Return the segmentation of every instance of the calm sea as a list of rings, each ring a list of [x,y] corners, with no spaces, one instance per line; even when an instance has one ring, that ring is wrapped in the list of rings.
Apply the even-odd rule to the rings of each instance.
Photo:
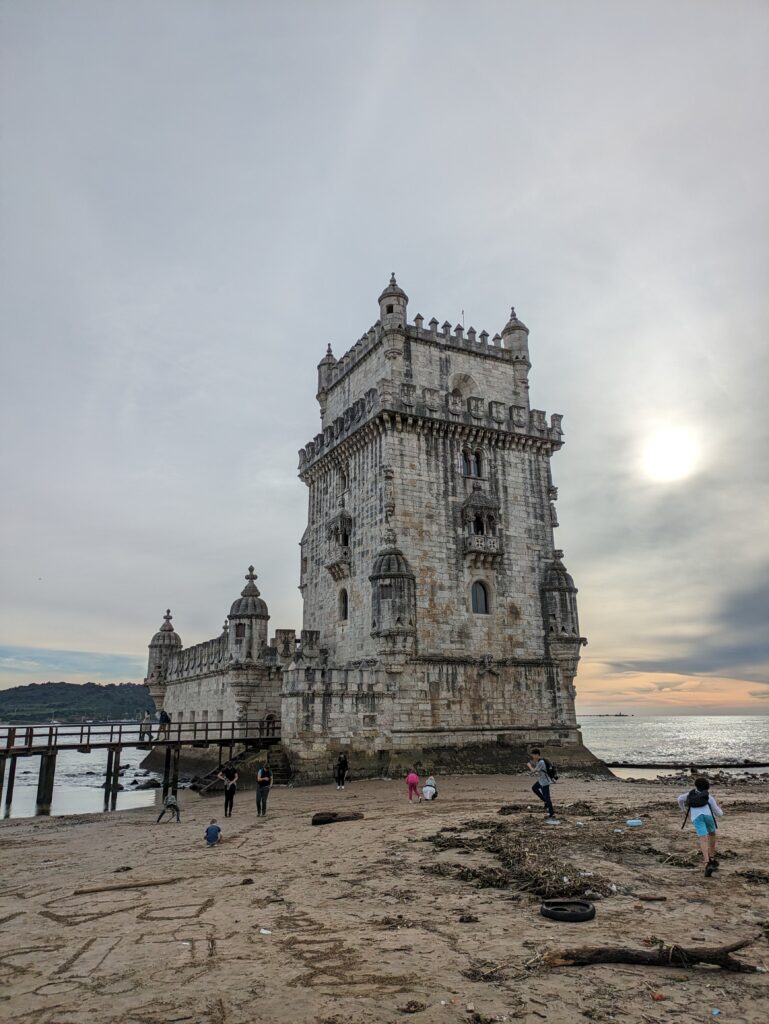
[[[734,765],[746,760],[769,762],[769,716],[674,716],[668,717],[635,716],[624,718],[584,717],[581,721],[583,738],[590,749],[603,760],[636,763],[704,763]],[[57,815],[97,812],[103,810],[103,784],[107,751],[93,751],[89,754],[63,750],[57,759],[55,787],[51,813]],[[118,794],[117,809],[154,805],[157,790],[132,791],[131,780],[146,778],[139,766],[147,752],[124,748],[120,761],[127,767],[120,781],[127,788]],[[39,757],[19,758],[11,817],[24,817],[34,815]],[[617,774],[643,776],[644,771],[624,772],[618,769]],[[652,770],[647,773],[652,777],[658,774]]]
[[[610,762],[625,761],[631,763],[703,763],[726,766],[738,764],[745,760],[769,763],[769,716],[680,716],[584,717],[579,719],[585,744],[595,755]]]

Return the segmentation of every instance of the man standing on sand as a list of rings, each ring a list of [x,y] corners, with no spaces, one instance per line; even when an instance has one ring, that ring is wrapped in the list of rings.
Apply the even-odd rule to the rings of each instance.
[[[256,800],[257,812],[257,816],[266,816],[267,810],[267,801],[272,784],[272,773],[266,760],[259,769],[257,775]]]
[[[685,812],[684,825],[689,814],[699,840],[699,845],[705,861],[705,876],[709,878],[720,865],[716,857],[716,824],[714,816],[722,817],[724,813],[709,791],[709,780],[704,777],[698,777],[692,790],[677,797],[679,807]]]
[[[347,756],[343,751],[339,755],[335,770],[337,790],[344,789],[344,784],[349,768]]]
[[[546,807],[546,819],[554,819],[555,813],[550,794],[551,777],[548,773],[548,763],[541,755],[541,751],[534,747],[531,751],[531,760],[526,764],[529,770],[537,775],[537,780],[532,787],[532,791],[543,801]]]

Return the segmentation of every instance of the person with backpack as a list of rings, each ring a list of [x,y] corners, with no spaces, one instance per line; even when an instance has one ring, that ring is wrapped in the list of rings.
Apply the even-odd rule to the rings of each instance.
[[[558,771],[551,762],[541,756],[541,751],[535,747],[531,751],[531,760],[526,764],[529,770],[537,775],[537,780],[532,787],[532,790],[538,798],[542,800],[546,808],[546,818],[551,819],[555,817],[555,813],[550,794],[550,785],[558,779]]]
[[[177,798],[174,794],[170,793],[163,799],[162,809],[157,819],[157,824],[161,821],[167,813],[171,814],[169,820],[173,820],[175,814],[177,823],[180,822],[180,807]]]
[[[721,817],[724,813],[709,790],[709,780],[703,776],[695,779],[694,788],[687,793],[681,794],[677,799],[680,809],[686,813],[681,828],[685,826],[688,817],[690,816],[699,840],[699,844],[705,861],[705,876],[710,877],[719,866],[716,854],[716,832],[717,828],[715,817]]]
[[[273,779],[271,770],[266,760],[260,767],[257,774],[256,798],[257,816],[266,816],[267,812],[267,801],[272,784]]]

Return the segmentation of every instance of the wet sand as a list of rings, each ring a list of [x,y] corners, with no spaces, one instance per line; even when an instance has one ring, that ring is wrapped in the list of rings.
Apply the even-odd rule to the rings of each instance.
[[[718,833],[723,865],[710,881],[694,859],[695,837],[690,824],[682,831],[674,798],[685,786],[565,778],[553,789],[562,824],[547,826],[523,775],[442,778],[438,802],[408,805],[403,782],[355,782],[340,793],[332,786],[272,790],[267,819],[256,819],[253,792],[239,791],[233,819],[223,820],[221,799],[181,793],[182,821],[155,825],[156,809],[63,818],[9,820],[0,824],[0,1018],[9,1022],[153,1024],[271,1022],[278,1024],[374,1024],[412,1020],[419,1024],[605,1021],[721,1021],[765,1024],[769,1002],[769,973],[738,974],[707,967],[684,969],[618,965],[543,968],[541,954],[556,947],[611,944],[641,947],[653,936],[683,945],[719,944],[756,934],[760,940],[737,955],[746,962],[769,967],[769,886],[760,876],[769,870],[769,785],[758,783],[713,789],[726,813]],[[569,925],[540,917],[540,898],[501,878],[504,888],[483,887],[480,880],[499,879],[500,862],[483,846],[486,833],[522,841],[546,873],[554,847],[573,880],[618,891],[597,901],[594,921]],[[363,820],[312,828],[309,817],[317,810],[360,810]],[[206,849],[201,833],[211,817],[218,817],[226,839],[219,848]],[[170,880],[169,884],[76,895],[77,889]],[[641,830],[625,829],[625,819],[638,813],[646,823]],[[643,903],[630,893],[666,895],[666,902]],[[498,815],[500,805],[517,806],[512,814]]]

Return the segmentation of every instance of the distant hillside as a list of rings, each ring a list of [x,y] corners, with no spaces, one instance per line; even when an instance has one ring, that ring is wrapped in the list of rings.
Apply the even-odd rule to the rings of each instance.
[[[155,706],[146,686],[130,683],[100,685],[95,683],[77,684],[62,682],[47,682],[19,686],[0,691],[0,721],[12,723],[47,723],[53,718],[60,722],[80,722],[83,718],[96,721],[128,719],[135,719],[146,710],[154,714]]]

